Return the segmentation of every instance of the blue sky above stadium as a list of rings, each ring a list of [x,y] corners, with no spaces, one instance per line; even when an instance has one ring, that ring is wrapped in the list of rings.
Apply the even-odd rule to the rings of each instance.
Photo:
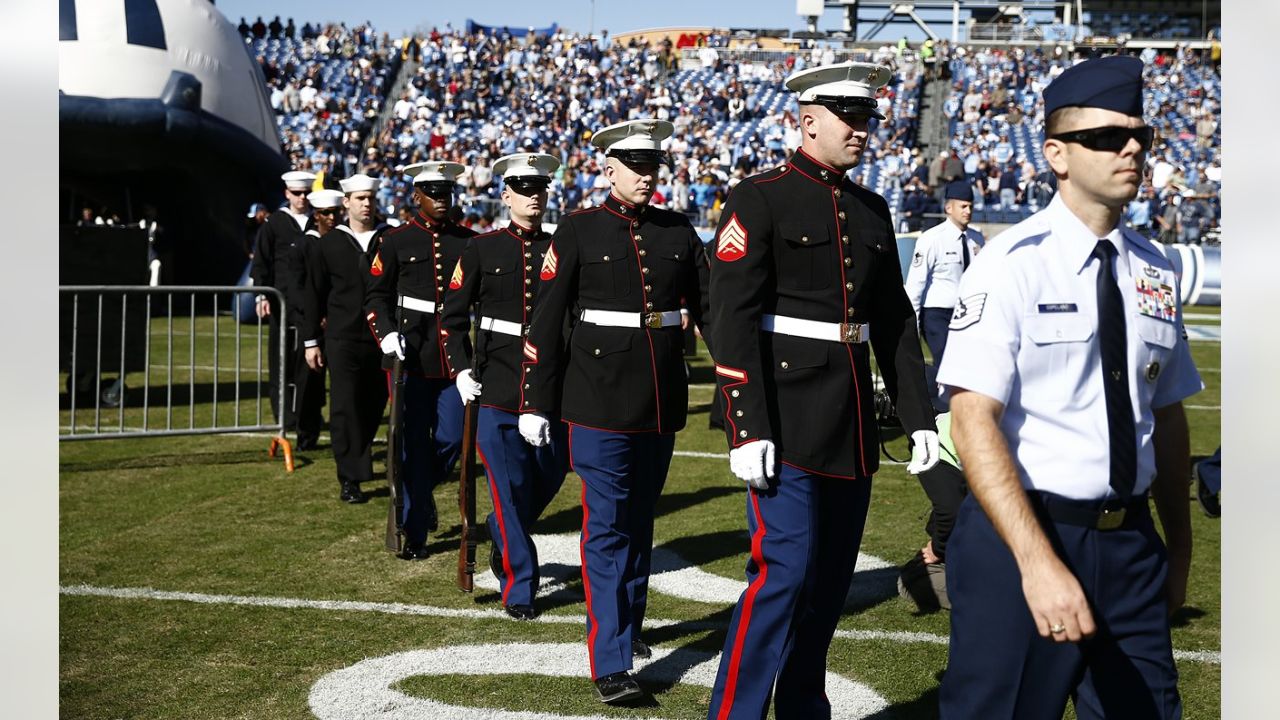
[[[299,26],[306,20],[333,20],[356,24],[370,19],[380,31],[396,33],[452,23],[453,27],[463,27],[468,17],[480,24],[546,27],[554,22],[571,31],[585,32],[607,29],[613,34],[632,30],[677,26],[742,27],[799,30],[804,29],[804,22],[796,12],[796,0],[745,0],[731,4],[682,0],[647,0],[641,3],[618,0],[546,0],[537,3],[526,0],[485,0],[479,3],[433,2],[420,3],[388,2],[353,3],[348,0],[216,0],[217,7],[235,24],[242,15],[251,24],[260,14],[267,23],[277,14],[284,20],[291,16]],[[898,25],[885,28],[877,37],[888,42],[904,35],[913,40],[923,39],[924,33],[914,26]],[[839,30],[842,23],[842,10],[826,10],[818,26],[824,30]],[[943,37],[950,37],[948,13],[934,29]]]

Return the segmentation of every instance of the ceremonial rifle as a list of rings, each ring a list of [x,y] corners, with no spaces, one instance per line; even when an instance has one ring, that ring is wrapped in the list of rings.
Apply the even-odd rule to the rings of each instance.
[[[476,460],[476,435],[479,403],[478,398],[464,405],[464,415],[458,497],[461,520],[460,542],[457,566],[457,585],[462,592],[473,593],[477,543],[476,536],[476,478],[478,471]],[[475,355],[473,351],[472,376],[477,382]]]
[[[402,366],[402,360],[397,357],[394,361],[391,373],[390,410],[389,420],[386,465],[390,497],[385,536],[386,549],[398,555],[403,552],[405,536],[403,527],[404,493],[401,462],[403,411],[403,398],[404,376]]]

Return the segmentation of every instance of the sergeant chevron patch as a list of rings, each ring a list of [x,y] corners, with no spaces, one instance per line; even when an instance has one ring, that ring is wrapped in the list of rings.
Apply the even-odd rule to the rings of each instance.
[[[747,250],[748,232],[739,221],[735,213],[721,230],[718,236],[717,242],[716,257],[723,262],[732,262],[745,257]]]
[[[449,289],[459,289],[463,283],[464,272],[461,263],[460,259],[455,266],[449,285]]]
[[[978,293],[959,300],[955,306],[949,326],[949,330],[962,330],[975,324],[980,321],[988,293]]]
[[[555,251],[554,244],[548,250],[544,258],[540,274],[540,280],[547,281],[553,279],[556,275],[558,263],[558,257]]]
[[[538,355],[537,348],[531,344],[526,340],[523,346],[523,355],[529,360],[536,363],[538,359]]]
[[[383,269],[383,265],[381,260],[380,251],[376,254],[371,266],[371,274],[374,276],[381,276]]]

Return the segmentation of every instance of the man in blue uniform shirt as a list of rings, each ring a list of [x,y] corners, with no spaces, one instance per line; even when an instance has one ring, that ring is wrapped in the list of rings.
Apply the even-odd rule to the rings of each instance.
[[[534,448],[521,437],[518,427],[523,366],[523,340],[528,331],[542,266],[551,238],[541,227],[552,174],[561,164],[554,156],[540,153],[519,153],[499,158],[492,171],[503,178],[502,202],[511,212],[508,227],[471,238],[452,273],[442,321],[448,362],[463,402],[479,402],[477,444],[488,478],[494,510],[486,520],[491,540],[490,568],[500,581],[502,603],[508,615],[521,620],[532,619],[539,582],[537,549],[531,537],[532,526],[562,485],[567,469],[567,427],[553,415],[549,443]],[[473,310],[477,328],[475,353],[467,342],[473,323]]]
[[[1059,192],[1047,208],[990,242],[964,276],[938,381],[951,396],[954,437],[972,493],[961,505],[948,550],[947,590],[952,604],[950,656],[940,695],[942,718],[1060,718],[1069,696],[1080,718],[1176,718],[1182,715],[1167,618],[1184,602],[1191,550],[1188,496],[1188,429],[1181,401],[1203,388],[1186,343],[1175,271],[1153,244],[1121,223],[1122,211],[1137,193],[1152,132],[1142,118],[1142,62],[1134,57],[1117,56],[1083,62],[1067,70],[1045,90],[1046,134],[1044,154],[1059,182]],[[1151,518],[1147,493],[1154,499],[1166,540],[1162,543]]]
[[[962,275],[985,242],[982,233],[969,225],[972,216],[973,190],[967,182],[953,182],[944,189],[946,220],[919,235],[905,282],[906,291],[919,320],[919,325],[936,367],[940,364],[946,345],[948,324],[955,304],[957,289]]]

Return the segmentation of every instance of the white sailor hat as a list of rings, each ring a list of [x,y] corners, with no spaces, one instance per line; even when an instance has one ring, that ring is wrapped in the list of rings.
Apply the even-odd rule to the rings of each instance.
[[[281,178],[284,182],[286,187],[290,189],[309,189],[312,185],[316,177],[315,173],[294,170],[283,174]]]
[[[364,191],[375,191],[379,188],[380,180],[361,173],[339,181],[339,184],[344,194],[349,194]]]
[[[340,207],[344,196],[342,192],[330,189],[322,189],[308,194],[307,199],[313,208],[324,209]]]
[[[872,63],[850,61],[798,71],[787,78],[784,84],[788,89],[798,93],[798,101],[802,104],[810,103],[821,104],[836,112],[843,114],[860,114],[885,119],[877,108],[876,97],[877,91],[889,82],[892,73],[889,68]]]
[[[543,153],[516,153],[501,157],[493,165],[493,172],[502,177],[507,185],[540,185],[544,187],[550,184],[552,175],[561,165],[560,160],[551,155]]]
[[[411,179],[414,184],[444,182],[455,183],[458,176],[464,172],[465,166],[455,162],[439,161],[428,161],[406,165],[402,171],[405,176]]]
[[[625,162],[663,162],[666,154],[662,151],[661,142],[673,134],[674,126],[670,121],[649,118],[627,121],[608,126],[594,133],[591,139],[592,145],[604,151],[607,155],[619,157]]]

